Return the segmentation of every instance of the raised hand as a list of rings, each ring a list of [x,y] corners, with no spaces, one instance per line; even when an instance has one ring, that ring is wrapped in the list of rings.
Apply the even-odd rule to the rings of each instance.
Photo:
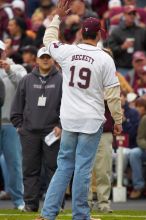
[[[70,6],[71,0],[59,0],[57,5],[56,14],[58,14],[60,18],[61,19],[68,14],[70,10]]]

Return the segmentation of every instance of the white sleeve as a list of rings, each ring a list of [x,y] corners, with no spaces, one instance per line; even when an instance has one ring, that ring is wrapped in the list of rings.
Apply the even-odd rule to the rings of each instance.
[[[43,38],[43,42],[46,48],[47,46],[48,48],[48,44],[55,40],[58,40],[58,34],[59,30],[60,20],[58,15],[55,15],[53,18],[53,19],[46,30]]]
[[[55,15],[49,26],[46,30],[44,35],[43,42],[46,48],[48,48],[48,50],[51,57],[61,65],[63,60],[67,57],[67,56],[66,52],[68,51],[68,47],[69,45],[61,43],[58,39],[58,34],[59,30],[60,20],[58,15]]]
[[[62,62],[68,57],[68,53],[70,45],[61,43],[62,42],[56,41],[52,41],[54,42],[49,43],[48,48],[49,53],[52,58],[58,63],[61,65],[62,65]]]
[[[102,69],[103,77],[103,86],[106,88],[110,88],[120,85],[118,78],[118,76],[116,74],[116,69],[113,59],[107,54],[106,54],[105,58],[104,62],[105,61]]]
[[[10,69],[8,73],[7,73],[10,80],[14,85],[15,86],[17,87],[19,83],[20,80],[26,75],[27,75],[27,73],[25,69],[22,65],[18,64],[11,64],[10,67]]]
[[[121,89],[120,91],[120,86],[116,86],[116,87],[105,88],[105,100],[107,100],[107,103],[112,116],[116,124],[122,124],[122,114],[123,116],[121,105],[121,100],[120,95]]]

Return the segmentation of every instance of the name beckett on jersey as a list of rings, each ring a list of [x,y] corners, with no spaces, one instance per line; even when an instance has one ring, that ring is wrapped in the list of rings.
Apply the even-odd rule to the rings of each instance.
[[[89,62],[92,64],[93,64],[94,60],[92,57],[85,55],[73,55],[72,58],[71,62],[72,61],[77,60],[81,60]]]

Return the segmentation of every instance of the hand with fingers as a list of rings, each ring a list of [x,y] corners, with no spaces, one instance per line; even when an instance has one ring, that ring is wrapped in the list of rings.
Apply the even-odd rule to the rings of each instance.
[[[8,61],[2,60],[0,60],[0,68],[5,69],[6,72],[8,73],[10,69],[10,65],[6,62]]]
[[[114,124],[114,135],[117,136],[115,135],[120,135],[121,134],[123,129],[122,128],[122,124]]]
[[[70,10],[70,6],[71,0],[59,0],[57,5],[56,14],[58,14],[60,18],[61,19],[68,14]]]

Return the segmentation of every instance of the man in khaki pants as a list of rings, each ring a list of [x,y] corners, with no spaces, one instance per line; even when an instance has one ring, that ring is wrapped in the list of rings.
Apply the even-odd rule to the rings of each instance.
[[[110,207],[110,203],[109,199],[111,190],[111,185],[112,165],[112,150],[113,136],[112,132],[113,128],[113,121],[109,110],[106,103],[105,101],[105,116],[107,120],[105,124],[104,123],[103,133],[100,140],[99,144],[99,148],[98,151],[94,165],[92,179],[90,187],[89,198],[89,204],[92,209],[94,205],[93,198],[93,193],[96,192],[98,201],[98,211],[111,213],[112,211]]]

